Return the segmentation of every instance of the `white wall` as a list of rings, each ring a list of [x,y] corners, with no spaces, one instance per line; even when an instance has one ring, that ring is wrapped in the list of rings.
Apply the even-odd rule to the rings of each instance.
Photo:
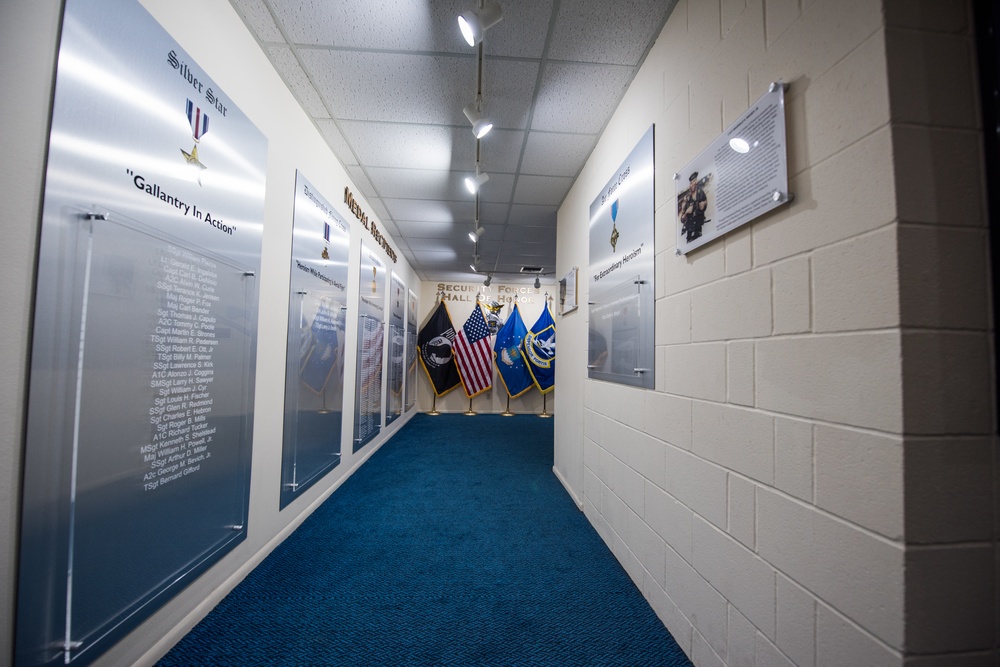
[[[409,287],[419,290],[417,277],[400,254],[397,265],[389,260],[342,203],[344,187],[359,191],[278,76],[227,0],[142,0],[146,8],[269,139],[262,257],[248,538],[94,664],[101,665],[152,664],[229,591],[355,469],[415,413],[398,420],[358,454],[352,452],[354,356],[346,358],[342,464],[279,513],[285,353],[295,172],[300,169],[315,187],[351,224],[351,269],[348,287],[349,308],[357,308],[359,276],[358,267],[362,238]],[[6,92],[0,98],[5,123],[0,133],[2,212],[4,243],[0,244],[4,317],[0,319],[0,344],[4,350],[0,397],[0,545],[0,655],[12,655],[20,469],[34,271],[55,58],[61,9],[60,0],[4,0],[0,5],[0,83]],[[348,321],[347,348],[354,349],[357,323]],[[359,196],[360,205],[371,215],[372,208]]]
[[[585,227],[590,203],[650,124],[656,124],[656,386],[652,392],[586,379],[586,309],[561,320],[555,460],[560,477],[584,500],[584,512],[680,644],[697,665],[895,665],[916,654],[958,653],[993,664],[997,632],[995,514],[996,472],[984,209],[969,6],[965,3],[842,0],[681,0],[558,214],[557,274],[589,263]],[[675,202],[672,175],[698,154],[777,79],[791,84],[786,100],[789,179],[794,202],[681,258],[674,255]],[[951,654],[919,664],[961,664]],[[581,280],[581,304],[590,287]]]

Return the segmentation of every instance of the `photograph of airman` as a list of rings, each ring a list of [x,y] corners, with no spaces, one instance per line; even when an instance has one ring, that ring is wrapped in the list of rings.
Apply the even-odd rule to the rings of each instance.
[[[677,203],[678,217],[681,227],[681,232],[685,241],[689,243],[701,237],[704,225],[712,220],[708,217],[709,207],[709,199],[706,189],[712,178],[711,173],[699,178],[699,174],[696,170],[689,177],[689,184],[688,189],[678,195]]]

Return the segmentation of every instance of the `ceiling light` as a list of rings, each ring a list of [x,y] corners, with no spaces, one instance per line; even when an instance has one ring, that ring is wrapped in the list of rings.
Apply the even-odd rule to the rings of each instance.
[[[465,184],[470,193],[474,194],[478,192],[479,188],[489,180],[489,175],[485,173],[478,173],[474,176],[469,176],[465,178]]]
[[[475,272],[479,272],[480,261],[480,257],[477,253],[474,257],[474,260],[472,264],[470,264],[470,268]]]
[[[480,139],[490,132],[493,126],[493,122],[484,117],[481,112],[477,110],[475,106],[471,104],[463,108],[463,112],[472,125],[473,131],[477,139]]]
[[[502,19],[502,11],[500,5],[494,2],[486,2],[479,12],[467,11],[462,13],[458,18],[459,26],[463,36],[469,46],[474,46],[482,41],[484,32]]]
[[[487,231],[482,227],[477,225],[477,228],[470,232],[469,235],[470,239],[474,242],[478,242],[481,237]]]
[[[485,287],[486,286],[489,287],[492,281],[492,275],[488,275],[484,281],[483,283]]]
[[[534,287],[535,289],[539,289],[540,287],[540,280],[538,276],[536,276],[534,283]]]

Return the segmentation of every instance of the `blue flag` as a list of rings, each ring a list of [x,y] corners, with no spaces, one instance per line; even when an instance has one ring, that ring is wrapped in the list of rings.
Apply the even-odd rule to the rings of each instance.
[[[517,397],[531,389],[534,383],[521,350],[522,342],[528,332],[520,316],[517,304],[513,304],[513,311],[497,334],[494,346],[494,362],[509,396]]]
[[[555,356],[556,352],[555,331],[555,324],[546,302],[542,313],[525,337],[522,346],[523,351],[528,362],[527,368],[540,392],[544,394],[554,389]]]

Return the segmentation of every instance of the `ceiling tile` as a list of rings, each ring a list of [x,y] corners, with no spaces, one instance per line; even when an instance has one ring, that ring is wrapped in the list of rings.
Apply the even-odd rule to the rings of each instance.
[[[536,61],[487,59],[484,63],[483,80],[483,101],[482,112],[495,123],[495,127],[509,129],[525,129],[535,91],[540,64]],[[456,106],[460,113],[466,104],[475,102],[476,89],[475,64],[473,60],[470,83],[464,90],[464,97],[458,98],[468,101]]]
[[[556,240],[556,229],[554,226],[548,227],[524,226],[509,226],[506,231],[504,237],[505,243],[512,242],[511,248],[517,248],[532,245],[552,245]]]
[[[543,55],[548,27],[552,12],[552,2],[539,0],[499,0],[503,11],[503,19],[486,32],[483,42],[485,57],[496,56],[539,59]],[[457,23],[457,14],[468,9],[477,9],[478,3],[474,0],[468,0],[460,3],[460,8],[452,20]]]
[[[368,202],[375,217],[380,220],[385,224],[386,228],[390,230],[396,236],[398,233],[382,199],[369,197]],[[393,229],[389,229],[391,224]]]
[[[523,204],[556,205],[561,204],[574,180],[570,177],[526,175],[522,174],[518,179],[514,199],[514,203]]]
[[[459,126],[469,123],[462,112],[463,101],[475,90],[475,59],[471,56],[436,56],[313,49],[301,48],[298,52],[303,64],[325,102],[337,118],[346,119]]]
[[[459,260],[458,252],[450,249],[442,250],[410,250],[418,262],[429,264],[453,263]],[[468,263],[472,260],[465,260]]]
[[[360,193],[367,199],[375,198],[379,196],[368,177],[361,166],[355,165],[345,167],[348,173]]]
[[[559,8],[548,56],[552,60],[574,61],[626,65],[634,67],[639,64],[650,43],[660,32],[677,0],[616,0],[613,11],[609,11],[608,3],[601,0],[585,0],[563,3]]]
[[[531,129],[559,132],[597,134],[601,131],[620,100],[633,76],[634,69],[620,66],[549,63],[546,67],[533,118]]]
[[[389,123],[381,122],[377,123],[347,120],[342,122],[341,129],[360,161],[367,166],[380,167],[395,167],[444,170],[465,170],[474,169],[474,153],[475,139],[471,132],[462,128],[443,126]]]
[[[450,238],[458,235],[460,232],[459,224],[448,222],[408,221],[396,222],[408,243],[412,242],[415,238]]]
[[[481,279],[467,269],[472,252],[467,234],[478,209],[461,181],[476,168],[476,144],[461,108],[476,101],[477,50],[461,41],[455,18],[461,11],[477,9],[478,0],[385,0],[375,3],[359,0],[230,0],[296,98],[313,120],[395,246],[423,280]],[[678,0],[624,0],[612,6],[595,0],[500,0],[505,17],[485,34],[481,109],[494,123],[494,131],[480,142],[479,165],[491,177],[480,193],[478,218],[488,231],[478,245],[485,265],[515,272],[523,264],[554,266],[556,210],[634,75],[635,69]],[[530,285],[534,277],[512,274],[508,277]]]
[[[474,198],[465,187],[463,181],[465,174],[461,172],[417,169],[397,169],[381,167],[372,167],[367,170],[369,176],[381,196],[391,199],[425,199],[467,201],[473,202]],[[510,201],[513,184],[513,174],[490,174],[490,180],[481,187],[480,195],[483,201]]]
[[[494,202],[480,201],[480,222],[494,224],[501,224],[506,222],[509,206],[509,202]]]
[[[467,7],[459,0],[436,0],[432,2],[415,2],[411,0],[381,0],[377,2],[331,2],[319,0],[271,0],[278,18],[291,40],[298,44],[323,45],[354,49],[370,49],[406,51],[461,52],[469,49],[462,38],[456,22],[457,15]]]
[[[341,133],[334,120],[326,119],[317,119],[316,123],[326,141],[342,164],[346,166],[353,165],[357,165],[358,161],[351,148],[346,141]]]
[[[268,53],[271,60],[281,77],[308,114],[314,118],[331,118],[314,86],[300,66],[291,49],[286,46],[268,47]]]
[[[450,223],[457,220],[471,220],[474,215],[474,201],[456,201],[416,199],[383,199],[385,204],[391,215],[397,222],[406,221],[445,222]]]
[[[284,43],[284,38],[280,32],[263,0],[230,0],[233,6],[256,35],[259,41],[266,43]]]
[[[546,133],[534,131],[529,133],[521,168],[522,174],[532,174],[576,177],[592,151],[597,139],[596,135]]]
[[[556,214],[558,207],[555,205],[537,205],[515,204],[511,207],[509,222],[511,226],[533,225],[536,226],[550,226],[554,228],[556,224]]]
[[[481,168],[488,173],[493,171],[500,172],[514,173],[517,169],[521,156],[522,147],[525,135],[524,131],[493,129],[487,136],[480,140]],[[472,139],[471,148],[471,165],[465,169],[474,171],[475,165],[475,138],[470,131],[468,136]]]

